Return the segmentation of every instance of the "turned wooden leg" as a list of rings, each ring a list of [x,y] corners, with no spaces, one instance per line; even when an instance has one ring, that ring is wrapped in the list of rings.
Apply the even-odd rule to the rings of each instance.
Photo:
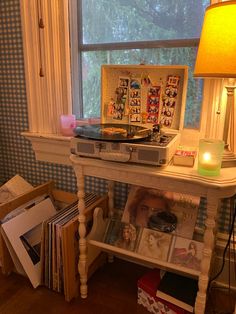
[[[78,269],[80,277],[80,293],[82,298],[86,298],[87,296],[87,275],[88,271],[87,260],[87,249],[86,230],[86,226],[85,221],[86,221],[84,213],[85,211],[85,203],[84,199],[85,195],[84,188],[84,181],[83,168],[79,166],[75,166],[75,170],[77,174],[78,198],[78,206],[79,214],[78,218],[79,224],[78,230],[79,236],[79,256]]]
[[[209,279],[209,275],[212,253],[214,247],[215,237],[214,232],[215,234],[216,218],[219,201],[215,195],[209,194],[207,197],[207,217],[205,223],[206,228],[204,234],[204,242],[203,255],[201,265],[201,273],[199,277],[199,283],[198,281],[199,289],[197,296],[195,306],[195,314],[203,314],[205,311],[206,300],[207,294],[207,290]]]

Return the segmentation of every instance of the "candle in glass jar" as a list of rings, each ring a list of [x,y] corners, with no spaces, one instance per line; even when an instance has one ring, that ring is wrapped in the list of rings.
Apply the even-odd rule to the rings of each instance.
[[[211,153],[207,152],[205,152],[202,156],[202,160],[199,160],[199,162],[201,166],[202,167],[207,170],[215,170],[219,167],[219,163],[215,160],[213,159]]]
[[[223,150],[224,146],[224,142],[220,140],[216,140],[202,139],[204,140],[200,140],[199,145],[198,167],[198,173],[202,175],[212,176],[216,176],[220,174],[221,163]]]

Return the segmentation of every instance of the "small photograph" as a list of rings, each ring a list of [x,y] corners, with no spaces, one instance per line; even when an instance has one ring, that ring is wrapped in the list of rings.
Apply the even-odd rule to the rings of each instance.
[[[132,79],[130,83],[130,88],[133,89],[140,89],[141,87],[140,82],[138,80]]]
[[[122,99],[127,97],[127,88],[119,87],[117,87],[115,91],[116,97],[116,103],[122,103]]]
[[[167,83],[168,85],[177,86],[179,82],[180,78],[179,76],[169,76],[167,80]]]
[[[140,98],[140,90],[134,89],[133,88],[130,92],[130,98]]]
[[[148,104],[151,105],[155,105],[159,104],[159,97],[149,97],[148,100]]]
[[[131,122],[140,122],[141,120],[141,115],[139,114],[131,114],[130,121]]]
[[[201,242],[196,241],[176,236],[177,237],[174,237],[172,246],[170,254],[169,262],[185,267],[199,271],[202,258],[203,243]]]
[[[147,119],[147,122],[150,123],[154,124],[158,123],[158,119],[156,115],[149,115]]]
[[[125,77],[120,77],[119,80],[119,86],[122,87],[128,87],[129,83],[129,78]]]
[[[145,256],[160,259],[158,260],[166,261],[168,257],[169,248],[170,246],[172,237],[171,234],[161,232],[152,230],[150,229],[144,228],[142,234],[140,242],[138,248],[137,252]]]
[[[148,113],[158,113],[159,111],[159,107],[154,105],[152,105],[148,107]]]
[[[165,117],[163,118],[162,118],[160,122],[161,126],[166,127],[171,127],[172,123],[172,118],[170,117]]]
[[[148,91],[148,96],[158,96],[160,95],[161,87],[159,86],[152,86],[154,87],[150,87]]]
[[[124,223],[119,220],[117,220],[112,219],[109,223],[105,237],[104,242],[118,247],[124,249],[128,250],[133,251],[135,250],[137,241],[138,235],[140,231],[140,228],[129,223]]]
[[[138,106],[133,106],[135,107],[131,107],[131,114],[139,114],[140,112],[140,107]]]
[[[168,86],[167,86],[165,90],[165,94],[170,97],[174,97],[173,98],[177,96],[178,89],[176,88],[178,87]]]
[[[174,109],[172,108],[167,107],[163,107],[162,112],[162,114],[168,117],[173,117],[174,113]]]

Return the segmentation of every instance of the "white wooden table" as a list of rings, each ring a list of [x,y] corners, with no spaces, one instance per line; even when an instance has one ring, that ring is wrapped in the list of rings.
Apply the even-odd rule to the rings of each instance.
[[[221,174],[217,177],[208,177],[198,175],[196,167],[197,161],[194,168],[171,166],[163,168],[154,166],[150,166],[113,162],[71,155],[70,158],[77,178],[78,194],[79,201],[78,205],[80,213],[79,214],[80,255],[78,268],[79,270],[81,286],[80,285],[81,298],[87,298],[87,248],[85,219],[84,210],[85,212],[84,193],[84,176],[91,176],[105,179],[110,181],[109,197],[110,201],[110,208],[113,209],[113,197],[112,182],[116,181],[164,190],[195,195],[206,198],[207,202],[207,216],[205,220],[205,230],[203,240],[204,243],[203,256],[201,264],[201,269],[198,275],[199,285],[195,306],[195,314],[203,314],[205,309],[207,288],[209,280],[209,273],[215,241],[217,215],[220,199],[233,196],[236,192],[236,168],[227,168],[221,169]],[[158,267],[163,265],[157,262]],[[135,254],[132,259],[135,261]]]

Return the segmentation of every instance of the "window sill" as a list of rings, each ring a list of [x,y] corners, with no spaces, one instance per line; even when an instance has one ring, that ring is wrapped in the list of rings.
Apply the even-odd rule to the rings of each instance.
[[[47,134],[28,132],[22,132],[21,135],[22,135],[31,142],[33,149],[35,153],[36,160],[41,161],[49,162],[58,164],[71,165],[70,158],[69,160],[70,152],[70,141],[71,137],[62,136],[62,135]],[[194,130],[194,131],[185,130],[184,133],[182,130],[182,136],[181,145],[186,145],[191,143],[191,146],[195,145],[197,148],[199,139],[199,131]],[[191,141],[189,140],[191,137]]]
[[[71,137],[68,137],[60,135],[46,134],[26,132],[22,132],[21,135],[22,135],[31,142],[35,155],[37,161],[41,161],[59,164],[67,165],[71,165],[70,158],[69,160],[70,152],[70,141]]]

